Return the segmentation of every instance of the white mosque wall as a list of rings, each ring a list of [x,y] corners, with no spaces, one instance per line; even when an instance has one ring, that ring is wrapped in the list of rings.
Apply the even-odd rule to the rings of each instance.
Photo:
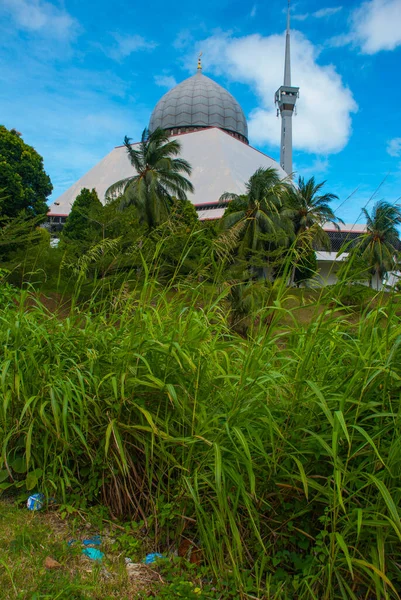
[[[333,285],[338,281],[337,275],[342,261],[346,259],[349,253],[344,253],[338,256],[335,252],[316,252],[318,275],[312,280],[308,282],[308,286],[313,287],[319,287]],[[357,283],[366,286],[370,286],[374,289],[379,291],[384,289],[390,290],[399,283],[401,282],[401,271],[389,272],[382,281],[373,276],[371,281],[361,281]]]
[[[319,271],[316,280],[317,285],[321,286],[334,285],[337,281],[336,263],[324,262],[318,262],[318,267]]]
[[[338,256],[336,252],[331,252],[317,251],[316,255],[318,270],[318,274],[312,283],[317,287],[332,285],[337,282],[337,274],[343,260],[347,259],[348,253],[344,253]]]
[[[399,271],[394,271],[389,273],[388,273],[386,277],[384,282],[384,286],[387,288],[391,288],[395,286],[401,282],[401,272]]]

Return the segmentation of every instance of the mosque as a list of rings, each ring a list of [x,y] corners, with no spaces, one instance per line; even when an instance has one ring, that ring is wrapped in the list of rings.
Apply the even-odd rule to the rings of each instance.
[[[248,128],[246,118],[240,105],[230,93],[203,73],[200,58],[196,74],[179,84],[164,95],[156,105],[151,115],[149,125],[150,132],[159,127],[168,131],[173,139],[179,140],[181,147],[181,156],[187,160],[192,167],[191,181],[194,187],[194,193],[188,195],[189,200],[195,205],[200,219],[213,219],[221,217],[224,212],[224,205],[219,204],[219,198],[225,192],[243,193],[245,184],[256,170],[261,167],[274,167],[284,179],[287,175],[285,170],[270,157],[251,146],[248,139]],[[75,199],[82,188],[96,189],[101,200],[105,200],[105,193],[109,186],[117,181],[132,175],[132,166],[128,158],[125,146],[118,146],[57,199],[50,207],[49,216],[54,218],[67,216]]]
[[[150,118],[149,127],[151,131],[159,127],[168,131],[172,138],[180,141],[182,157],[188,161],[192,167],[191,180],[195,191],[187,197],[195,205],[200,220],[217,219],[223,216],[226,205],[219,200],[223,192],[244,193],[246,182],[258,168],[274,167],[283,179],[292,174],[292,120],[300,89],[291,85],[290,22],[290,12],[288,8],[285,51],[284,82],[274,96],[281,119],[280,163],[249,144],[247,121],[241,106],[230,93],[203,73],[200,57],[196,73],[166,93],[155,106]],[[133,168],[128,159],[125,146],[117,146],[104,158],[50,205],[48,216],[50,229],[60,230],[71,209],[73,203],[82,188],[95,188],[101,201],[105,202],[105,192],[113,183],[132,175]],[[316,252],[321,282],[326,284],[335,282],[340,259],[335,255],[344,241],[355,238],[365,231],[364,226],[349,225],[341,227],[340,231],[331,226],[324,227],[331,239],[331,252]]]

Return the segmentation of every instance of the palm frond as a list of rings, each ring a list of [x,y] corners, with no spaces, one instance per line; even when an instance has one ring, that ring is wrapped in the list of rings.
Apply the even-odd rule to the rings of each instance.
[[[223,216],[222,223],[222,228],[227,230],[231,228],[235,225],[241,220],[245,220],[246,219],[246,215],[245,211],[239,211],[230,214],[226,216]]]
[[[227,202],[231,201],[238,200],[240,199],[240,195],[233,193],[229,192],[225,192],[220,196],[219,201],[223,202]]]
[[[108,198],[114,199],[119,196],[123,193],[134,178],[135,177],[129,177],[124,179],[123,179],[113,184],[108,188],[107,189],[105,193],[105,197]]]

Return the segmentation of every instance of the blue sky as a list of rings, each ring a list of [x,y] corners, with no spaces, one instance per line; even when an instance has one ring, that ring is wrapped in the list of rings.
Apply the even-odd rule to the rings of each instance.
[[[167,3],[155,0],[151,3],[122,0],[89,2],[78,0],[0,0],[0,123],[21,131],[26,142],[33,145],[44,157],[45,167],[54,185],[53,199],[66,189],[128,135],[136,140],[147,123],[152,109],[160,97],[173,85],[195,72],[197,52],[203,51],[204,72],[229,90],[241,104],[248,119],[251,144],[277,159],[279,155],[279,121],[275,116],[273,93],[282,81],[286,0],[251,2],[232,0]],[[401,0],[321,0],[299,0],[293,3],[292,38],[293,84],[301,87],[297,116],[294,120],[294,168],[302,175],[328,181],[326,189],[340,195],[339,215],[348,222],[359,220],[361,207],[380,199],[395,202],[401,195]]]

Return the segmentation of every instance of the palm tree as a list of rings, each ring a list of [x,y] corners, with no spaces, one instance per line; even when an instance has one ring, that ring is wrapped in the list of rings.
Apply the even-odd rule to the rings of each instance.
[[[180,201],[186,199],[186,192],[194,192],[191,182],[182,174],[191,175],[191,167],[187,161],[181,158],[175,158],[180,154],[181,144],[175,140],[171,140],[168,133],[159,127],[151,133],[148,129],[144,129],[138,149],[132,146],[130,138],[125,137],[124,142],[131,164],[135,170],[136,174],[117,182],[107,189],[106,196],[114,197],[122,193],[122,206],[133,204],[137,207],[140,221],[145,223],[150,230],[165,221],[170,211],[173,197],[177,197]]]
[[[384,201],[380,201],[374,205],[371,216],[364,207],[363,212],[366,219],[367,227],[367,232],[360,239],[355,249],[364,262],[368,265],[372,278],[370,284],[373,287],[378,290],[383,279],[387,272],[394,270],[397,266],[397,258],[399,254],[399,237],[397,229],[397,225],[401,224],[401,207],[398,205],[393,205]]]
[[[326,246],[328,245],[328,237],[323,228],[324,223],[331,222],[337,227],[339,222],[344,223],[334,213],[329,204],[332,200],[338,200],[338,196],[331,193],[327,193],[319,195],[326,182],[316,183],[314,176],[307,181],[300,175],[297,186],[291,185],[287,187],[288,191],[286,199],[286,209],[285,214],[293,220],[296,237],[314,227],[314,242]]]
[[[338,222],[344,223],[334,213],[329,204],[332,200],[337,200],[338,196],[331,193],[320,193],[326,182],[316,183],[314,176],[306,181],[301,175],[298,180],[298,185],[287,185],[286,206],[284,214],[292,220],[296,237],[294,247],[295,255],[290,284],[294,282],[298,271],[303,271],[302,267],[297,270],[298,264],[313,264],[314,249],[316,245],[326,248],[330,247],[329,237],[322,227],[327,222],[331,222],[338,228]]]
[[[283,205],[281,200],[285,191],[285,186],[274,168],[259,168],[250,178],[246,186],[246,193],[240,196],[233,193],[226,193],[221,196],[220,201],[225,202],[230,201],[231,203],[225,213],[222,224],[223,229],[228,230],[236,238],[239,256],[246,258],[258,251],[266,248],[269,235],[270,243],[282,244],[292,233],[290,221],[281,214]]]

